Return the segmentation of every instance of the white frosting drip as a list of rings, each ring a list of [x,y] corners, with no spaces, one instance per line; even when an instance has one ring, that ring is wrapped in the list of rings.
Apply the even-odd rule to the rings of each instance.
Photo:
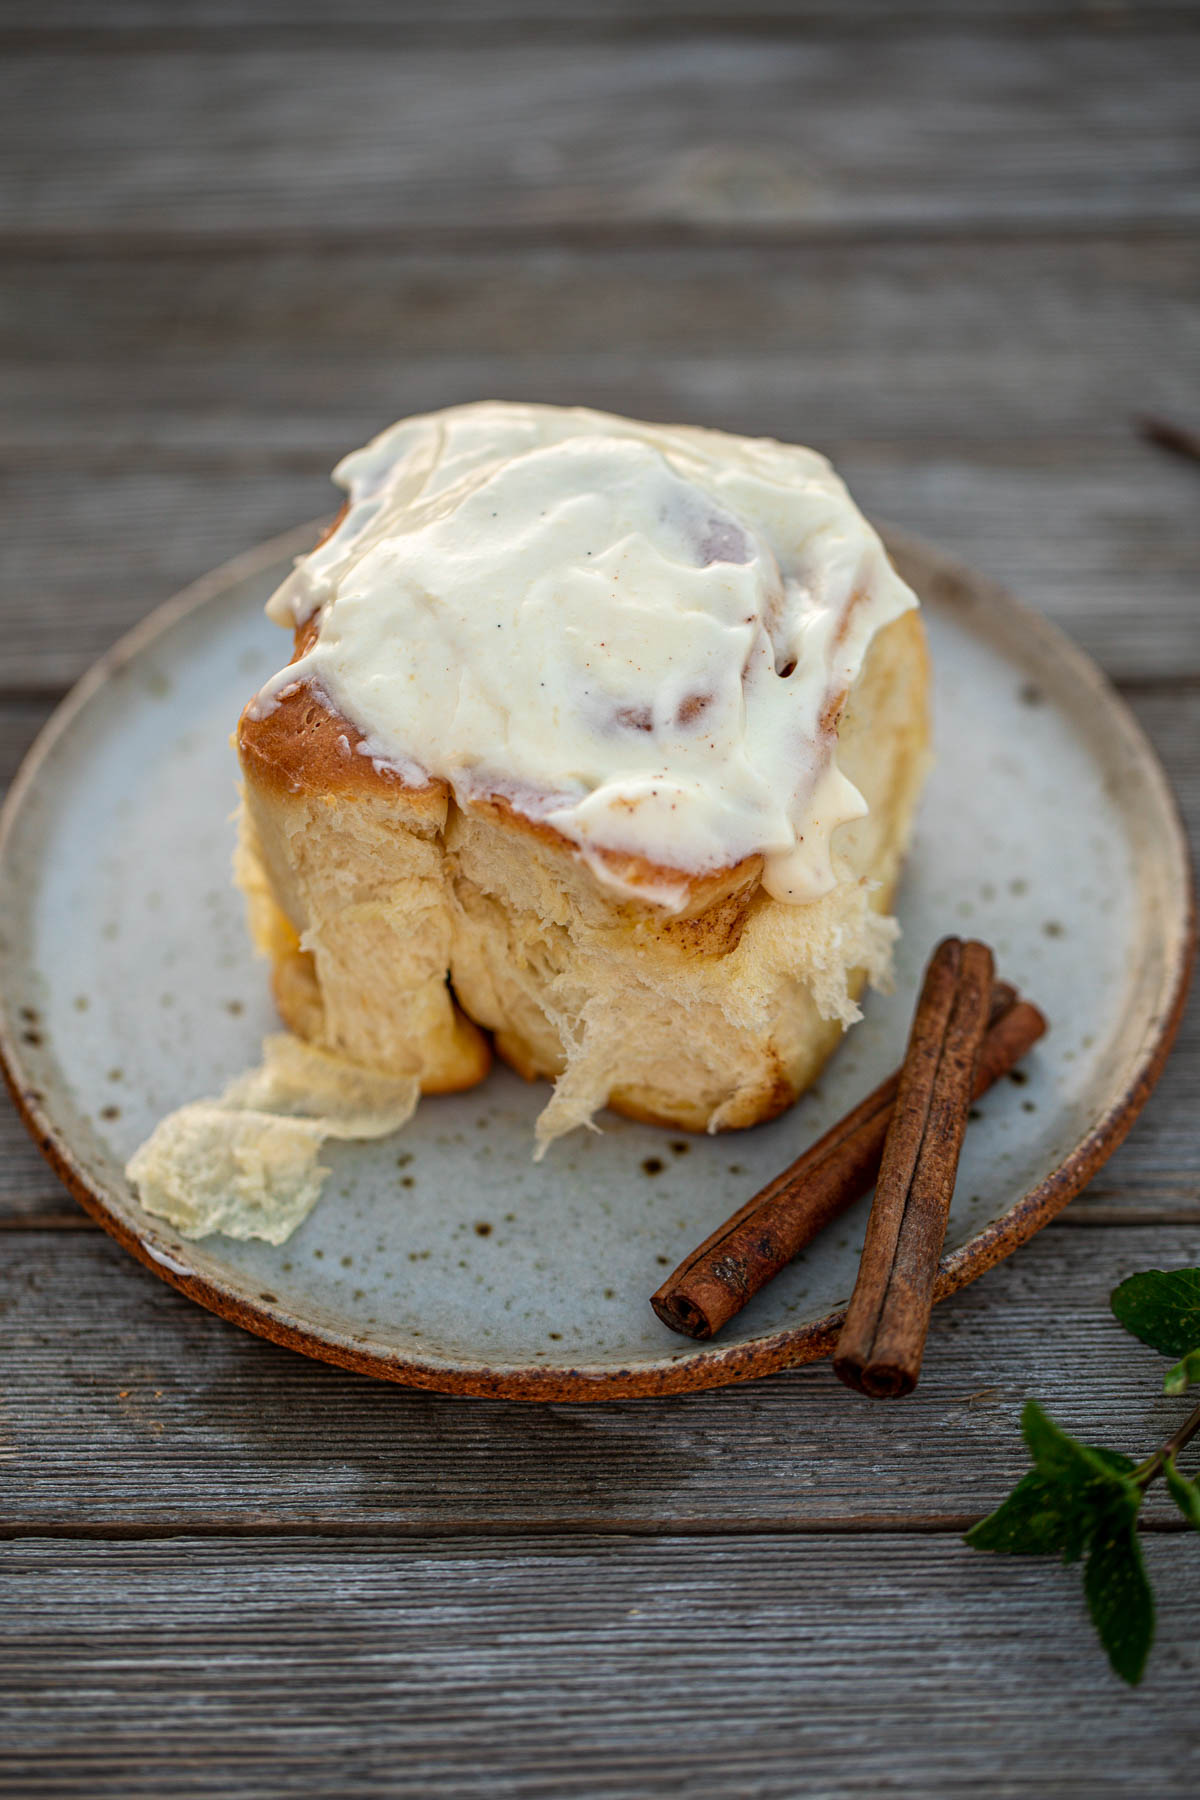
[[[601,879],[669,906],[682,900],[688,877],[764,854],[764,887],[779,900],[807,903],[835,884],[831,841],[838,826],[867,810],[860,794],[837,768],[828,714],[854,682],[874,633],[917,603],[829,464],[812,450],[692,428],[649,425],[584,410],[484,402],[403,421],[339,463],[334,478],[350,494],[347,514],[329,540],[300,560],[267,606],[271,619],[293,628],[319,613],[316,644],[265,686],[251,710],[268,712],[285,689],[304,680],[325,694],[365,737],[360,750],[412,780],[416,772],[446,779],[460,798],[502,793],[520,813],[549,823],[577,846]],[[632,886],[603,860],[602,852],[632,853],[681,877]]]

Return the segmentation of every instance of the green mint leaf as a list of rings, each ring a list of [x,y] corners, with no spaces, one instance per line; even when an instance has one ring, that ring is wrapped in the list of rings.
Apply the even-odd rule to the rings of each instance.
[[[1133,1459],[1121,1453],[1095,1446],[1080,1446],[1087,1451],[1088,1456],[1103,1465],[1105,1469],[1119,1475],[1131,1474],[1137,1466]]]
[[[975,1524],[965,1535],[965,1542],[975,1550],[1004,1554],[1060,1554],[1065,1561],[1077,1561],[1086,1547],[1093,1521],[1089,1502],[1077,1496],[1074,1490],[1034,1470],[1027,1474],[993,1513]]]
[[[1200,1482],[1187,1478],[1178,1468],[1173,1457],[1164,1463],[1164,1475],[1168,1489],[1184,1517],[1194,1529],[1200,1530]]]
[[[1137,1501],[1128,1497],[1123,1504],[1113,1504],[1099,1523],[1084,1568],[1084,1587],[1089,1612],[1114,1671],[1131,1686],[1140,1682],[1154,1634],[1154,1602],[1136,1536]]]
[[[1200,1382],[1200,1348],[1191,1351],[1164,1376],[1163,1387],[1166,1394],[1173,1395],[1182,1394],[1191,1383]]]
[[[1172,1271],[1150,1270],[1131,1276],[1113,1291],[1110,1302],[1114,1315],[1123,1326],[1142,1341],[1166,1355],[1185,1358],[1194,1350],[1200,1349],[1200,1267]]]
[[[1095,1486],[1120,1491],[1123,1486],[1122,1477],[1135,1469],[1132,1460],[1118,1453],[1081,1444],[1050,1419],[1035,1400],[1029,1400],[1023,1410],[1020,1428],[1039,1472],[1046,1477],[1080,1493]]]
[[[1003,1554],[1060,1554],[1065,1561],[1077,1561],[1087,1549],[1099,1524],[1114,1505],[1138,1507],[1141,1492],[1127,1480],[1136,1465],[1119,1453],[1080,1444],[1057,1426],[1034,1401],[1029,1401],[1022,1414],[1022,1430],[1036,1465],[1018,1484],[997,1510],[970,1529],[965,1540],[973,1549]]]

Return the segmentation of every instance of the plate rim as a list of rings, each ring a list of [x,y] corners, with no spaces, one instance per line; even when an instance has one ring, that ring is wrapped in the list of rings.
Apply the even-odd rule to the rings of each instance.
[[[646,1398],[741,1383],[829,1355],[844,1315],[841,1310],[740,1343],[682,1351],[641,1367],[490,1364],[395,1355],[366,1347],[347,1332],[317,1327],[284,1311],[282,1301],[264,1305],[186,1265],[186,1247],[156,1245],[156,1229],[136,1230],[101,1187],[90,1180],[23,1067],[16,1026],[0,991],[0,1070],[23,1123],[55,1173],[88,1215],[146,1268],[214,1314],[262,1338],[321,1361],[405,1385],[459,1396],[540,1402]],[[1048,1174],[943,1261],[934,1295],[938,1302],[994,1267],[1036,1233],[1075,1196],[1119,1146],[1144,1106],[1172,1048],[1187,999],[1196,952],[1196,887],[1188,839],[1176,796],[1157,752],[1122,696],[1094,660],[1061,629],[999,584],[928,541],[889,526],[880,528],[889,549],[924,560],[972,595],[998,605],[1038,642],[1044,654],[1102,702],[1159,791],[1181,894],[1156,1005],[1125,1088]],[[23,807],[49,757],[93,697],[122,669],[184,619],[263,570],[309,548],[323,521],[295,527],[228,560],[153,610],[95,662],[61,700],[26,752],[0,809],[0,869]]]

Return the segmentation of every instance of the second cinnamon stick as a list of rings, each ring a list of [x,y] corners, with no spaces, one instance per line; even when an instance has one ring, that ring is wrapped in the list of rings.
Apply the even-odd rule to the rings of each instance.
[[[992,954],[986,944],[945,939],[931,959],[915,1017],[884,1149],[856,1285],[834,1355],[834,1370],[844,1382],[873,1397],[898,1397],[910,1392],[917,1382],[931,1312],[934,1287],[987,1017],[992,976]]]
[[[803,1249],[874,1185],[899,1081],[897,1070],[792,1164],[744,1204],[679,1265],[652,1297],[651,1304],[662,1322],[681,1334],[706,1341],[722,1328]],[[1020,998],[1008,983],[993,984],[990,1022],[980,1055],[975,1084],[976,1097],[1010,1072],[1046,1031],[1046,1021],[1037,1008]]]

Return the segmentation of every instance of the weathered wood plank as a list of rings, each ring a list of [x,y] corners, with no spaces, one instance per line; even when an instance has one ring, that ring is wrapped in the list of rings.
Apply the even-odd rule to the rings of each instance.
[[[1200,995],[1184,1020],[1179,1042],[1143,1119],[1076,1208],[1073,1217],[1090,1204],[1133,1208],[1132,1215],[1173,1210],[1185,1217],[1200,1199],[1200,1137],[1197,1133],[1195,1097],[1200,1085]],[[1174,782],[1193,841],[1200,846],[1200,694],[1190,687],[1130,694],[1130,701],[1156,746]],[[10,1219],[83,1221],[26,1134],[6,1096],[0,1094],[0,1223]],[[0,701],[0,789],[11,779],[21,756],[53,706],[50,699]]]
[[[587,1796],[589,1800],[687,1793],[701,1800],[793,1800],[798,1793],[853,1797],[889,1792],[1018,1800],[1124,1800],[1133,1793],[1192,1800],[1200,1739],[1195,1716],[1194,1584],[1198,1545],[1175,1535],[1146,1542],[1160,1609],[1152,1678],[1134,1695],[1108,1674],[1085,1621],[1078,1573],[1047,1562],[985,1557],[946,1542],[921,1538],[539,1543],[500,1556],[477,1544],[183,1542],[81,1546],[23,1545],[6,1551],[8,1606],[0,1618],[7,1731],[0,1776],[10,1793],[72,1795],[401,1796]]]
[[[1148,1454],[1182,1419],[1181,1403],[1161,1395],[1162,1359],[1124,1334],[1107,1311],[1110,1288],[1139,1268],[1200,1263],[1200,1225],[1047,1231],[1010,1260],[936,1311],[920,1389],[904,1406],[869,1406],[847,1394],[824,1364],[734,1389],[657,1401],[546,1406],[458,1401],[355,1377],[251,1338],[168,1289],[100,1234],[7,1232],[0,1281],[5,1380],[4,1460],[0,1463],[0,1530],[280,1527],[509,1532],[552,1523],[561,1530],[644,1531],[660,1525],[704,1531],[874,1529],[890,1523],[954,1526],[993,1507],[1028,1464],[1017,1423],[1025,1398],[1039,1396],[1068,1428],[1126,1453]]]
[[[495,393],[619,405],[781,436],[953,449],[961,443],[1083,456],[1085,443],[1123,444],[1137,413],[1187,409],[1179,375],[1200,357],[1200,244],[1172,237],[1131,241],[1101,237],[1071,244],[881,244],[871,250],[832,244],[794,247],[426,254],[399,251],[171,253],[136,258],[76,254],[9,258],[0,304],[0,455],[106,467],[157,457],[251,470],[269,456],[324,469],[338,447],[361,441],[397,413]]]
[[[1005,583],[1064,626],[1118,679],[1195,676],[1200,670],[1195,601],[1200,482],[1194,469],[1131,440],[1126,445],[962,446],[939,453],[835,439],[823,441],[866,512],[933,540]],[[0,582],[9,597],[4,665],[5,689],[65,687],[121,634],[167,596],[228,557],[296,524],[334,510],[336,499],[323,471],[271,462],[237,469],[174,467],[149,453],[140,468],[78,470],[24,465],[0,470],[0,490],[11,525],[0,545]],[[629,375],[615,392],[582,395],[632,410],[640,391]],[[643,409],[721,415],[716,405]],[[406,410],[406,393],[386,414]],[[453,385],[443,383],[443,398],[456,398]]]
[[[38,236],[105,233],[386,234],[605,228],[776,233],[1023,223],[1056,230],[1099,221],[1193,221],[1200,212],[1195,36],[1187,30],[1133,36],[1072,29],[1029,38],[979,31],[847,36],[813,30],[801,37],[729,38],[684,31],[676,38],[574,45],[560,41],[456,47],[397,44],[245,47],[105,58],[103,82],[88,52],[34,51],[6,58],[0,70],[0,112],[8,126],[0,170],[0,229]]]

